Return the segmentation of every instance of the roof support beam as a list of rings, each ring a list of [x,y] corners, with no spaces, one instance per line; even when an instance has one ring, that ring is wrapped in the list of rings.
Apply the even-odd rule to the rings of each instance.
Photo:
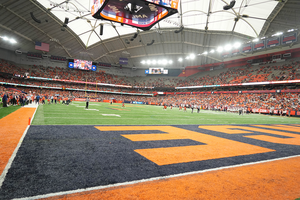
[[[161,42],[163,50],[163,51],[164,56],[166,54],[165,51],[164,41],[162,35],[163,34],[158,33],[160,37]],[[160,29],[160,24],[158,23],[159,31]]]
[[[206,24],[205,28],[206,32],[208,30],[209,16],[210,18],[211,8],[211,4],[212,4],[211,0],[210,0],[209,5],[207,16]]]
[[[36,1],[32,0],[30,0],[30,2],[40,9],[40,10],[46,14],[53,20],[59,24],[62,25],[61,23],[63,23],[55,17],[51,13],[47,11],[42,7],[41,8],[40,4],[37,4]],[[72,35],[75,40],[80,44],[83,49],[86,49],[82,42],[77,35],[74,35],[73,32],[67,29],[66,30],[67,32]],[[65,47],[60,43],[59,43],[70,57],[72,57]]]
[[[288,1],[289,0],[285,0],[287,1],[279,3],[277,5],[266,21],[259,35],[261,37],[263,37],[266,33],[267,32],[269,27],[273,21],[277,16],[280,11],[281,11],[284,6]]]
[[[53,37],[41,29],[30,22],[28,21],[24,18],[15,12],[8,8],[3,6],[1,3],[0,6],[2,7],[13,14],[19,18],[33,27],[44,34],[45,35],[51,39],[52,37],[53,39]],[[70,53],[68,51],[62,44],[61,45],[59,41],[58,44],[60,44],[67,54],[71,57]],[[36,41],[32,41],[33,43]]]

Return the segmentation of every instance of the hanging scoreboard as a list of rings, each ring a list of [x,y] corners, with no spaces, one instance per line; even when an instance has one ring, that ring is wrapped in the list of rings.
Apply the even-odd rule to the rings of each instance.
[[[177,10],[179,2],[179,0],[161,0],[159,1],[155,0],[92,0],[92,4],[91,11],[93,18],[100,19],[117,22],[123,24],[129,25],[143,30],[148,30],[157,23],[161,20],[178,12]]]

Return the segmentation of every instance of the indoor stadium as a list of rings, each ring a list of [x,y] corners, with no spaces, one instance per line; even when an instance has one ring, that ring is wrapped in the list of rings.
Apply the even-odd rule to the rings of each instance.
[[[299,38],[300,0],[0,0],[0,199],[34,200],[38,199],[55,200],[89,200],[93,199],[108,200],[183,200],[229,199],[274,200],[300,200],[300,47]]]

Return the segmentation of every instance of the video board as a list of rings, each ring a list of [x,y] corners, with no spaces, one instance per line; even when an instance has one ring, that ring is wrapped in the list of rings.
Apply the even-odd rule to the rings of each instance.
[[[179,0],[159,0],[161,1],[153,0],[134,0],[136,1],[128,0],[92,0],[92,4],[91,11],[93,17],[97,19],[102,19],[122,23],[120,24],[125,24],[139,28],[143,30],[148,30],[155,24],[166,17],[174,14],[178,12],[177,10],[179,2]]]
[[[93,62],[91,61],[76,59],[74,59],[73,62],[71,61],[70,60],[68,65],[70,69],[71,68],[83,70],[89,70],[96,71],[97,69],[96,65],[93,65]]]
[[[168,70],[163,68],[150,68],[147,70],[145,70],[145,74],[168,74]]]

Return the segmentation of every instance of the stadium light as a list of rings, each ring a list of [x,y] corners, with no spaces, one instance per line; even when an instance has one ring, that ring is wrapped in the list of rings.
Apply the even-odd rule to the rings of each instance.
[[[189,58],[192,59],[196,58],[195,57],[195,54],[190,54]]]
[[[8,38],[7,36],[0,36],[0,38],[1,38],[5,41],[7,41],[13,44],[17,43],[17,41],[16,40],[12,38]]]
[[[164,65],[173,64],[173,60],[161,59],[163,60],[142,60],[140,63],[144,65],[146,64],[149,65]]]
[[[178,61],[181,62],[184,60],[181,58],[179,58]]]
[[[228,44],[223,48],[227,51],[228,51],[232,49],[232,46],[229,44]]]
[[[208,52],[206,51],[202,53],[198,54],[197,55],[197,56],[206,55],[209,53],[215,53],[216,50],[218,53],[222,53],[224,50],[229,51],[232,49],[237,49],[241,47],[243,43],[239,42],[235,42],[234,44],[228,44],[224,46],[220,46],[216,49],[213,49]],[[250,44],[248,43],[257,42],[260,40],[263,40],[271,36],[264,36],[261,38],[256,38],[251,41],[251,40],[244,43]],[[272,35],[271,37],[276,36],[282,35],[284,33],[282,32],[277,32],[277,33]],[[291,32],[296,31],[299,29],[290,29],[285,32]],[[190,56],[188,56],[184,59],[192,59],[192,57]],[[178,61],[182,62],[182,59],[178,59]]]
[[[274,36],[278,36],[283,34],[283,32],[279,32],[277,33],[272,35],[272,38]]]
[[[169,64],[168,63],[168,61],[164,59],[163,61],[162,59],[162,64],[165,65]]]
[[[13,44],[18,43],[13,39],[8,40]]]
[[[237,48],[236,49],[240,47],[241,45],[241,43],[240,42],[236,42],[233,46],[235,47],[233,48]]]
[[[223,52],[223,46],[222,48],[221,46],[217,48],[217,50],[219,53]]]

